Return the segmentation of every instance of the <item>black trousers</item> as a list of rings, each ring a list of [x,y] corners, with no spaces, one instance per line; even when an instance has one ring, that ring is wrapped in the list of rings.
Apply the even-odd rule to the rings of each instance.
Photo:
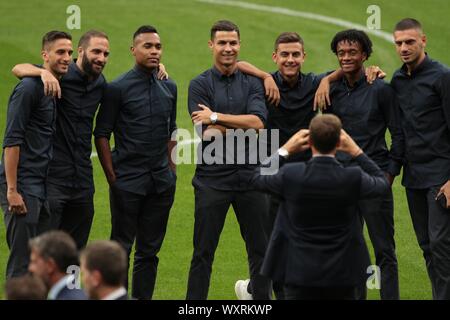
[[[271,195],[269,196],[270,202],[269,217],[270,227],[270,233],[272,232],[276,217],[278,213],[279,208],[281,199],[277,196],[275,195]],[[285,299],[284,288],[283,283],[273,282],[273,290],[275,294],[276,299],[279,300],[283,300]]]
[[[397,259],[395,251],[394,226],[393,196],[391,191],[384,196],[373,199],[362,200],[358,204],[358,209],[362,218],[362,227],[365,220],[371,242],[374,249],[376,264],[380,269],[381,273],[380,290],[381,299],[386,300],[396,300],[400,299],[399,292],[398,267]],[[359,289],[359,299],[366,299],[367,295],[366,282]]]
[[[162,193],[150,193],[146,195],[140,195],[122,190],[112,187],[110,189],[110,200],[112,223],[111,239],[120,243],[124,248],[128,255],[128,261],[134,243],[136,240],[132,282],[132,297],[136,299],[151,299],[153,294],[157,273],[158,259],[157,255],[160,250],[165,234],[170,210],[174,201],[175,185]],[[128,279],[126,283],[126,289],[128,286]]]
[[[270,299],[270,280],[260,274],[260,272],[268,241],[268,200],[265,194],[254,191],[222,191],[203,186],[195,186],[195,205],[194,250],[190,268],[187,292],[186,298],[190,300],[207,300],[214,256],[224,224],[229,207],[233,206],[240,228],[241,235],[245,241],[248,257],[252,292],[254,300]]]
[[[89,236],[92,224],[94,213],[94,207],[93,198],[94,194],[93,189],[78,189],[51,184],[47,184],[48,199],[51,218],[51,228],[56,229],[63,230],[70,234],[76,243],[79,250],[86,246]]]
[[[43,200],[27,194],[21,193],[27,209],[27,213],[22,215],[14,214],[8,210],[8,204],[6,192],[6,185],[0,185],[0,205],[4,213],[4,220],[6,228],[6,238],[10,253],[7,263],[6,270],[6,277],[7,279],[24,275],[28,272],[28,267],[30,256],[30,252],[28,246],[28,241],[49,229],[50,217],[47,203]]]
[[[355,287],[350,286],[332,287],[316,287],[294,286],[288,285],[284,286],[285,298],[287,300],[355,300]]]
[[[436,186],[426,189],[406,189],[408,204],[413,225],[419,245],[423,252],[429,277],[431,281],[433,298],[437,300],[450,300],[450,211],[441,207],[435,200],[435,198],[441,186]]]

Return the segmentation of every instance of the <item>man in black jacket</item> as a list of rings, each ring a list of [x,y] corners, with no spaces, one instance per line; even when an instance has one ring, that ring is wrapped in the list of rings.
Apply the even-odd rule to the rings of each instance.
[[[388,183],[379,167],[371,160],[341,128],[341,121],[334,115],[316,116],[311,122],[309,130],[299,130],[271,159],[283,162],[291,155],[305,150],[311,145],[313,157],[308,163],[293,163],[282,166],[276,174],[262,174],[262,168],[256,169],[250,183],[257,189],[279,195],[282,199],[280,210],[277,217],[262,269],[262,273],[273,280],[284,284],[285,299],[354,299],[356,287],[367,278],[366,269],[370,264],[368,251],[359,224],[357,205],[360,199],[380,196],[388,192]],[[349,154],[361,166],[344,168],[334,157],[338,149]]]
[[[425,51],[426,37],[419,22],[415,19],[407,18],[399,22],[395,27],[394,36],[397,52],[404,64],[393,76],[391,83],[399,101],[401,112],[401,124],[405,137],[405,158],[404,171],[402,183],[405,187],[411,217],[419,245],[423,252],[429,276],[431,280],[434,299],[450,299],[450,214],[449,210],[450,204],[450,71],[448,67],[430,58]],[[442,204],[435,200],[442,195]]]
[[[50,215],[46,204],[47,194],[45,185],[47,179],[49,163],[53,155],[52,139],[55,129],[56,108],[54,99],[44,95],[43,85],[38,77],[25,77],[15,88],[9,99],[5,133],[3,143],[3,153],[0,168],[0,206],[4,213],[7,243],[10,250],[6,271],[7,278],[19,276],[26,273],[29,260],[28,240],[49,228]],[[72,39],[69,34],[59,31],[51,31],[44,36],[42,42],[42,56],[44,61],[43,68],[57,78],[67,73],[72,53]]]

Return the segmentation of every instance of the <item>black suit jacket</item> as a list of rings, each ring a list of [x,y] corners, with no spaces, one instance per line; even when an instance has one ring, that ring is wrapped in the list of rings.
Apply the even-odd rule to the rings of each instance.
[[[357,205],[359,199],[379,196],[388,191],[389,185],[379,167],[371,160],[363,154],[355,159],[361,166],[344,168],[335,158],[322,156],[313,158],[308,163],[293,163],[284,165],[275,175],[264,175],[257,169],[251,179],[251,184],[257,189],[277,194],[283,199],[275,223],[262,269],[263,274],[282,283],[298,286],[326,287],[331,286],[350,286],[359,284],[367,279],[366,269],[370,264],[369,254],[361,231]]]

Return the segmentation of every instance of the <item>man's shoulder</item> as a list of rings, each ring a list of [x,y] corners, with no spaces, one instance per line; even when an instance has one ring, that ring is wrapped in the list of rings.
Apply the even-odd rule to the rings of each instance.
[[[380,79],[378,78],[374,80],[372,84],[367,84],[367,88],[374,90],[380,93],[389,93],[393,90],[391,85],[383,79]]]
[[[58,294],[56,298],[56,300],[87,300],[87,298],[83,290],[74,288],[75,289],[69,289],[69,288],[65,286]]]
[[[190,83],[193,84],[200,84],[208,82],[212,75],[212,70],[211,68],[204,71],[192,79],[191,79]]]
[[[41,77],[25,77],[21,79],[22,80],[18,83],[17,87],[21,87],[21,88],[30,90],[34,90],[37,88],[43,88],[43,84],[40,78]]]
[[[131,69],[121,74],[109,83],[110,84],[112,84],[116,86],[119,85],[124,81],[132,79],[137,78],[135,73],[133,69]]]
[[[241,72],[242,71],[237,71],[237,73],[241,76],[244,81],[247,81],[251,84],[260,85],[258,86],[263,86],[263,81],[259,78],[255,76]]]
[[[437,60],[435,60],[430,58],[429,68],[434,70],[437,72],[438,72],[443,75],[444,74],[449,72],[450,70],[450,68],[446,65]]]
[[[29,95],[33,96],[38,95],[39,97],[44,96],[44,91],[42,82],[40,78],[41,77],[23,77],[19,82],[14,89],[13,93],[14,95],[21,94]]]
[[[162,80],[157,80],[160,81],[172,92],[176,92],[177,88],[177,86],[174,80],[170,78]]]

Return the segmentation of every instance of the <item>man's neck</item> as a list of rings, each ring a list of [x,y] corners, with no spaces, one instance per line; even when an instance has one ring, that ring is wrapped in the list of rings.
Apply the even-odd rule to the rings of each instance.
[[[52,70],[48,64],[49,63],[45,63],[44,61],[43,68],[45,69],[51,73],[55,78],[60,79],[61,77],[62,76],[54,72],[54,70]]]
[[[344,73],[344,77],[345,77],[350,87],[354,87],[355,83],[359,80],[364,73],[364,67],[361,68],[361,69],[355,72],[351,73]]]
[[[52,287],[57,283],[63,278],[66,276],[67,276],[67,274],[57,272],[59,273],[55,273],[51,275],[50,275],[49,279],[50,285],[50,287]]]
[[[410,64],[406,64],[407,70],[408,75],[411,75],[412,71],[413,71],[425,60],[426,56],[425,52],[422,52],[421,56],[414,62]]]
[[[97,295],[100,300],[105,298],[109,295],[115,291],[119,290],[122,287],[120,286],[102,286],[97,289]]]
[[[238,67],[237,68],[237,63],[234,63],[230,65],[223,65],[216,63],[215,62],[215,66],[219,71],[219,72],[226,76],[230,76],[232,74],[236,71]]]
[[[291,88],[295,86],[298,81],[300,72],[299,74],[298,72],[295,76],[288,77],[290,76],[283,75],[285,74],[280,73],[283,79],[288,85]]]
[[[335,157],[336,153],[336,149],[335,149],[328,153],[322,153],[317,150],[314,146],[311,146],[312,156],[315,157]]]
[[[150,68],[137,64],[136,63],[136,67],[141,71],[146,74],[150,76],[156,69],[157,68]]]

